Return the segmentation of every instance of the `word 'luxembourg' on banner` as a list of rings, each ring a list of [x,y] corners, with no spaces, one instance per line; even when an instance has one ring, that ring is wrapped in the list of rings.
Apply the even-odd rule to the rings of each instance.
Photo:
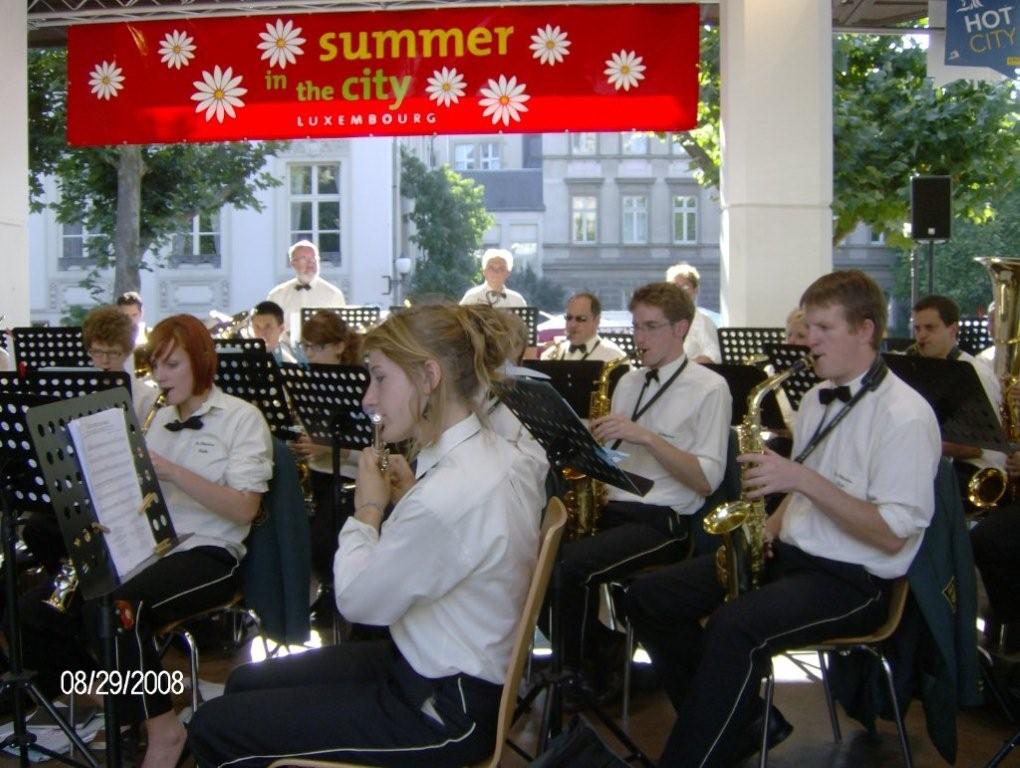
[[[73,26],[69,31],[68,80],[68,138],[72,146],[445,133],[653,130],[687,130],[696,126],[699,6],[692,4],[475,8],[391,12],[290,14]]]

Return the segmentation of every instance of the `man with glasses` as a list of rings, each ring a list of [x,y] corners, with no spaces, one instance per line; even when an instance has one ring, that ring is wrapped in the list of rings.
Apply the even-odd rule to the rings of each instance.
[[[461,299],[460,305],[468,305],[481,304],[501,308],[526,307],[527,303],[522,294],[505,287],[513,268],[513,255],[505,249],[489,248],[484,253],[481,260],[484,283],[469,289]]]
[[[295,278],[275,286],[269,293],[267,299],[279,305],[283,310],[290,343],[295,344],[300,340],[301,324],[301,309],[306,307],[323,308],[346,307],[345,296],[340,288],[320,277],[320,260],[318,248],[314,243],[308,240],[300,240],[292,245],[289,250],[289,263],[295,273]]]
[[[598,331],[601,314],[601,305],[599,299],[591,292],[579,292],[568,300],[565,316],[566,337],[543,352],[541,359],[548,360],[582,361],[589,360],[607,362],[625,357],[625,352],[611,340],[600,337]]]
[[[131,319],[116,306],[103,306],[89,312],[83,321],[82,330],[84,347],[94,367],[111,372],[125,372],[129,375],[134,411],[140,423],[143,419],[158,395],[158,391],[152,382],[135,377],[133,354],[136,329]]]
[[[619,464],[621,469],[653,481],[654,485],[644,497],[608,486],[608,504],[602,511],[597,535],[565,543],[561,551],[563,591],[560,602],[564,622],[564,659],[571,667],[586,659],[605,679],[587,680],[606,696],[613,694],[616,680],[604,676],[616,673],[620,665],[605,657],[595,657],[595,648],[610,644],[596,618],[596,585],[623,577],[647,566],[674,562],[684,557],[689,548],[689,521],[724,477],[732,399],[724,378],[700,365],[690,365],[683,344],[695,311],[692,300],[682,289],[670,283],[653,283],[638,289],[631,298],[635,344],[642,367],[622,376],[612,396],[612,414],[592,421],[592,434],[602,443],[627,455]]]

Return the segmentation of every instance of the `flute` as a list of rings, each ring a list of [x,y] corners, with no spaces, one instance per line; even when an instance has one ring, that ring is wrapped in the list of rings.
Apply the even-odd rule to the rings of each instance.
[[[382,436],[383,422],[383,417],[376,413],[369,415],[373,425],[373,448],[377,454],[378,458],[378,467],[381,473],[388,471],[389,465],[389,451]]]

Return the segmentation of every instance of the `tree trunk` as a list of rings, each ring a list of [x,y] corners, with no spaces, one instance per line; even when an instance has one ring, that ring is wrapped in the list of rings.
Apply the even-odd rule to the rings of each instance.
[[[124,145],[118,148],[118,187],[114,250],[115,265],[114,298],[124,292],[140,290],[140,276],[139,271],[142,255],[140,247],[141,184],[144,168],[141,147],[136,145]]]

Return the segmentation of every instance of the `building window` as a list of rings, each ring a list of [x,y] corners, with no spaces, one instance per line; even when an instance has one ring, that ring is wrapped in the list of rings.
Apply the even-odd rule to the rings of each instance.
[[[873,229],[871,229],[870,234],[870,244],[880,246],[885,245],[885,232]]]
[[[644,155],[648,154],[648,134],[644,132],[634,131],[622,134],[622,153],[626,155]]]
[[[81,221],[62,224],[62,233],[61,252],[58,262],[58,270],[83,269],[90,267],[94,263],[97,250],[101,250],[108,247],[108,240],[104,235],[90,232]]]
[[[574,196],[571,201],[572,217],[572,243],[589,244],[597,242],[597,199],[593,196]]]
[[[536,265],[538,250],[538,224],[510,224],[510,248],[515,260],[515,270],[519,264],[522,269],[529,264],[533,269]]]
[[[315,242],[319,249],[321,261],[336,266],[341,265],[341,249],[340,245],[341,227],[340,163],[316,163],[312,164],[294,164],[289,167],[290,215],[290,243],[305,239]]]
[[[501,146],[499,142],[484,142],[470,143],[462,142],[454,145],[454,159],[453,166],[455,170],[501,170]]]
[[[501,240],[501,225],[497,223],[491,226],[483,233],[482,244],[489,247],[499,247]]]
[[[572,155],[594,155],[597,151],[597,135],[593,132],[570,133],[570,150]]]
[[[172,266],[192,265],[219,268],[221,263],[220,216],[218,211],[210,214],[200,214],[193,217],[189,231],[174,234],[172,239],[169,261]]]
[[[643,195],[625,195],[622,199],[622,209],[623,217],[622,238],[623,244],[645,244],[648,240],[648,197]]]
[[[684,195],[673,195],[673,243],[697,243],[697,197]]]

